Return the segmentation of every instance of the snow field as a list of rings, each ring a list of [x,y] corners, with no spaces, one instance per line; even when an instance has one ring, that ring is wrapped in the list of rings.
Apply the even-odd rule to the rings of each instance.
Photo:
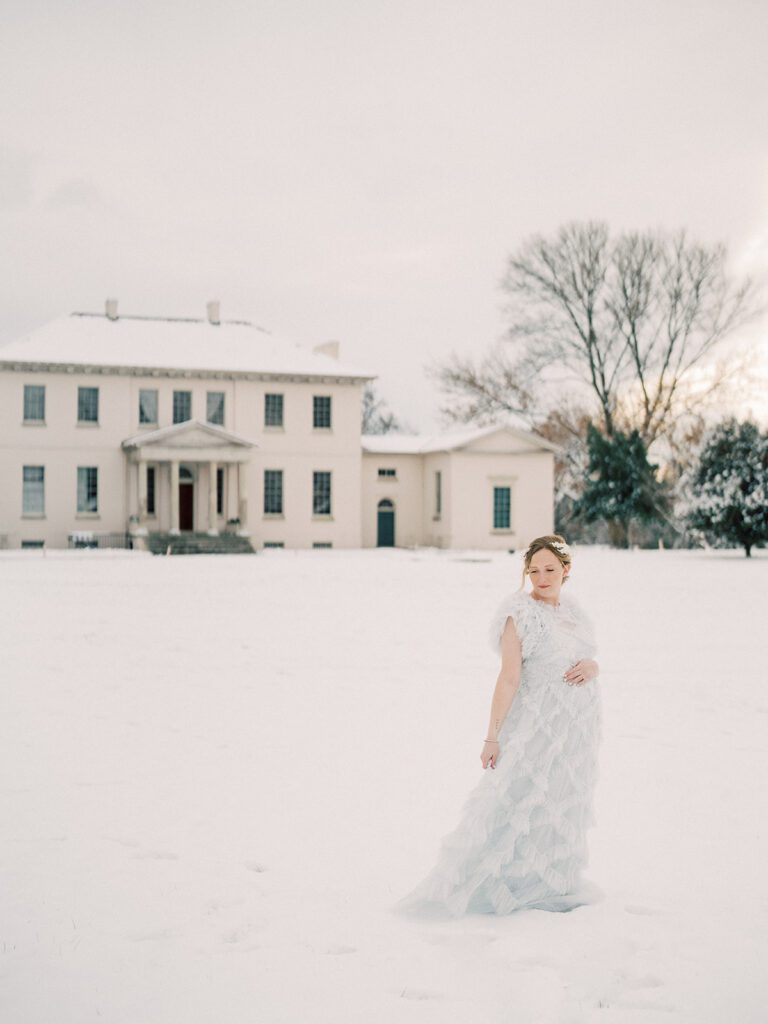
[[[488,621],[501,595],[519,585],[519,560],[507,554],[426,550],[269,551],[257,556],[162,558],[114,551],[0,553],[0,639],[2,652],[0,1019],[9,1024],[161,1024],[331,1022],[462,1022],[484,1018],[538,1022],[756,1022],[765,1020],[766,894],[766,671],[761,658],[768,559],[761,550],[749,562],[736,552],[622,552],[577,548],[571,585],[596,622],[604,702],[604,739],[588,876],[605,892],[602,901],[562,915],[529,910],[503,919],[475,916],[448,923],[415,923],[390,914],[389,905],[424,874],[476,776],[498,664],[487,642]]]

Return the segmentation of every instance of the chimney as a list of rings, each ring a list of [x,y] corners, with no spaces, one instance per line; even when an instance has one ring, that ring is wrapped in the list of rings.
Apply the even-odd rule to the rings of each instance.
[[[329,341],[315,346],[314,345],[313,352],[327,355],[334,359],[339,360],[339,341]]]
[[[111,320],[118,320],[118,299],[107,299],[105,303],[105,309],[106,317]]]
[[[220,300],[214,300],[207,303],[207,318],[209,323],[213,325],[220,325],[221,322],[220,317]]]

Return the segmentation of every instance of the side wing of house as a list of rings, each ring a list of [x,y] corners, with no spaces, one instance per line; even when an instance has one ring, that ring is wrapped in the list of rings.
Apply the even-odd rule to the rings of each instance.
[[[552,532],[554,517],[554,446],[531,433],[505,425],[494,427],[461,429],[441,435],[408,435],[365,439],[363,447],[362,531],[364,547],[425,545],[446,548],[475,548],[489,550],[516,550],[538,534]]]
[[[423,544],[423,457],[417,453],[379,453],[362,451],[362,496],[361,507],[362,547],[409,547]]]
[[[554,528],[554,454],[552,448],[535,436],[503,429],[471,441],[449,453],[450,467],[450,546],[457,548],[516,550],[528,544],[532,537],[552,532]]]

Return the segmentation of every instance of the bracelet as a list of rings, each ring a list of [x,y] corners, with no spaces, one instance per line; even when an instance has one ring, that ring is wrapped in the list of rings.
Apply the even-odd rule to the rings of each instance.
[[[487,742],[494,743],[498,743],[498,740],[495,740],[485,739],[484,742],[489,743]]]

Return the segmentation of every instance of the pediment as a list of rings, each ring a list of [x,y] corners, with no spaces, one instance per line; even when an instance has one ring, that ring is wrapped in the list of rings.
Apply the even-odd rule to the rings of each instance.
[[[552,445],[547,441],[531,433],[512,429],[508,427],[502,427],[495,431],[474,439],[462,446],[463,451],[493,454],[525,454],[529,453],[556,450],[556,446]]]
[[[234,447],[254,447],[253,443],[220,427],[193,420],[137,435],[123,441],[122,446],[126,448],[146,448],[159,447],[184,451],[203,449],[224,449]]]
[[[228,439],[211,433],[199,427],[195,427],[164,438],[149,441],[148,445],[161,444],[167,448],[174,448],[185,449],[192,448],[229,447],[232,442]]]

